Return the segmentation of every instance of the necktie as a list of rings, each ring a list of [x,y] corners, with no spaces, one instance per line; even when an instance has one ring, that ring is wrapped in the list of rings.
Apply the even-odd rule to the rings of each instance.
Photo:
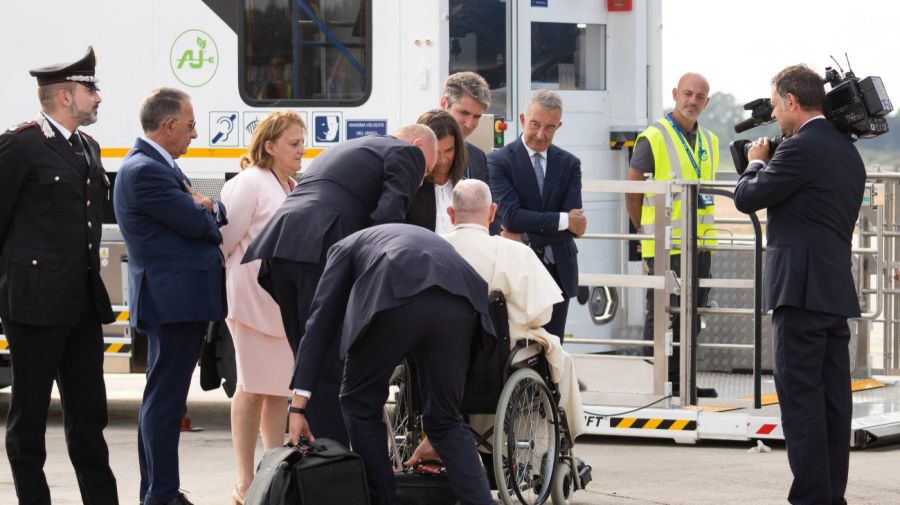
[[[176,162],[174,165],[174,169],[176,173],[178,178],[189,186],[192,186],[190,181],[181,170],[177,164]]]
[[[535,153],[533,156],[533,167],[536,177],[539,191],[542,195],[544,180],[544,171],[541,163],[542,155],[539,153]]]
[[[73,150],[78,158],[83,163],[84,167],[88,167],[89,165],[85,154],[84,147],[80,137],[77,132],[73,132],[68,139],[72,146]]]

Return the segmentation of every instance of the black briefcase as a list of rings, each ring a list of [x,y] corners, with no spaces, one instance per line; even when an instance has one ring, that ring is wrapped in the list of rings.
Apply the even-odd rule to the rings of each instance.
[[[445,471],[438,474],[428,474],[404,471],[395,473],[396,491],[396,505],[456,505],[458,502]]]
[[[362,458],[335,441],[323,438],[297,446],[288,446],[271,449],[265,453],[245,499],[245,505],[369,505],[369,498]]]

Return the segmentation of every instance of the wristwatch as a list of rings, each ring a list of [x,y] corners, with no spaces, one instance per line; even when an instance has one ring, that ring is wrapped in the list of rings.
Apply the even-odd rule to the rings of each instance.
[[[291,414],[296,414],[305,415],[306,413],[306,409],[301,407],[299,407],[289,406],[288,411]]]

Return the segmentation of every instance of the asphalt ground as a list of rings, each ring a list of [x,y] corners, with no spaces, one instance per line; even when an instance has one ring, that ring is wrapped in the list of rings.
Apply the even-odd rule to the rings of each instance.
[[[661,440],[590,437],[578,441],[575,453],[593,467],[593,482],[574,496],[573,503],[584,505],[706,505],[739,504],[743,505],[784,504],[791,479],[783,444],[770,444],[771,452],[747,453],[754,443],[703,442],[692,446]],[[221,390],[201,392],[196,375],[187,410],[193,427],[203,430],[183,433],[180,446],[182,489],[195,505],[229,505],[235,470],[229,426],[230,401]],[[136,420],[143,384],[142,375],[106,375],[109,403],[110,423],[105,433],[122,504],[137,505],[139,476],[136,443]],[[847,500],[851,504],[891,505],[900,503],[900,445],[852,452]],[[57,398],[52,404],[46,440],[48,456],[45,468],[54,505],[81,504],[74,474],[68,459],[63,433],[61,409]],[[17,503],[3,438],[0,438],[3,456],[0,460],[0,505]],[[4,426],[10,399],[9,389],[0,391],[0,424]]]

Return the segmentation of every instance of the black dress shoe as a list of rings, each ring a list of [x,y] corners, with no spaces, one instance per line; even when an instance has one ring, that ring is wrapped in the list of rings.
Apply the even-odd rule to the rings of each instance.
[[[165,503],[164,505],[193,505],[193,503],[188,500],[183,493],[179,492],[177,496],[171,500]]]
[[[712,388],[707,388],[697,387],[697,398],[717,398],[718,396],[716,389]],[[679,384],[674,382],[672,388],[673,396],[679,396]]]
[[[700,398],[717,398],[718,396],[716,389],[712,388],[703,388],[697,387],[697,396]]]

